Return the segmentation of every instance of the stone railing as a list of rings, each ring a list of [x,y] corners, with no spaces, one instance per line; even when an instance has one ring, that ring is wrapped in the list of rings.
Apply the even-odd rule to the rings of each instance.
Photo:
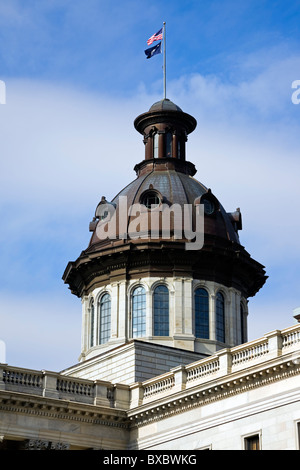
[[[131,387],[131,408],[144,404],[156,399],[162,398],[176,392],[188,389],[197,385],[224,377],[228,374],[238,372],[248,367],[254,366],[283,355],[295,352],[300,361],[300,323],[294,326],[281,331],[276,330],[257,340],[231,348],[220,350],[210,357],[185,366],[180,366],[173,369],[169,372],[153,379],[148,380],[140,384],[136,384]]]
[[[0,390],[9,391],[49,398],[64,400],[80,403],[96,405],[127,410],[193,387],[224,377],[229,374],[241,371],[246,368],[262,364],[269,360],[279,358],[286,354],[294,354],[294,359],[300,361],[300,323],[294,326],[281,331],[276,330],[257,340],[231,348],[220,350],[208,358],[200,360],[186,366],[179,366],[164,374],[145,381],[136,383],[132,385],[118,384],[100,380],[86,380],[47,371],[38,371],[13,367],[0,363]]]
[[[121,385],[114,385],[109,382],[98,380],[94,381],[90,380],[79,379],[72,377],[67,377],[60,374],[48,371],[38,371],[13,367],[6,364],[0,364],[0,391],[2,390],[15,392],[50,398],[67,400],[79,403],[92,404],[112,407],[113,408],[123,408],[128,406],[129,398],[129,391],[127,386]]]

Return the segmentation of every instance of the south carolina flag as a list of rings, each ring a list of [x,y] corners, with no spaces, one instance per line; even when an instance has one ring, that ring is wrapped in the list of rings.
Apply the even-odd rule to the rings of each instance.
[[[145,50],[146,58],[148,59],[152,57],[157,54],[161,53],[161,41],[160,43],[152,47]]]

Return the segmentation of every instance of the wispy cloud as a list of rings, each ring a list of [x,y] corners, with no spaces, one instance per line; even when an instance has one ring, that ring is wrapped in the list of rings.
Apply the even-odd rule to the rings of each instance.
[[[6,363],[27,368],[53,370],[61,370],[77,362],[80,352],[81,310],[77,309],[74,299],[65,300],[58,295],[45,293],[30,295],[23,294],[20,298],[16,295],[0,294],[0,320],[1,326],[0,337],[6,357]]]
[[[67,260],[76,258],[89,242],[88,224],[102,195],[109,199],[135,177],[133,166],[144,158],[144,147],[141,136],[133,129],[133,121],[137,115],[148,110],[153,102],[161,98],[161,80],[150,85],[142,79],[136,87],[136,92],[126,98],[98,91],[88,91],[72,86],[41,80],[7,79],[7,104],[0,107],[1,149],[0,194],[1,198],[1,280],[0,305],[1,325],[0,338],[7,343],[7,359],[10,363],[36,368],[62,368],[72,363],[80,351],[80,300],[71,295],[60,279]],[[236,80],[216,74],[193,73],[168,81],[168,96],[198,120],[198,126],[187,143],[188,159],[195,163],[198,171],[196,177],[213,191],[228,211],[241,207],[244,229],[241,233],[241,241],[254,258],[266,265],[270,278],[266,286],[250,304],[251,334],[253,338],[273,329],[291,325],[293,308],[297,307],[299,292],[295,272],[300,266],[300,242],[296,235],[300,230],[298,202],[300,195],[299,185],[298,130],[300,108],[291,103],[291,84],[299,68],[299,57],[296,53],[278,54],[261,50],[260,54],[240,56]],[[61,360],[63,350],[68,353],[65,365]],[[53,336],[58,346],[53,351]],[[8,10],[6,15],[18,14]]]

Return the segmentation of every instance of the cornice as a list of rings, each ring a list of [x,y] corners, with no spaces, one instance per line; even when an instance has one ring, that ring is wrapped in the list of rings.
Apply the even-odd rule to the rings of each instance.
[[[125,411],[108,408],[100,407],[96,405],[90,405],[80,404],[63,400],[54,400],[50,398],[44,398],[32,395],[4,391],[0,391],[0,411],[5,412],[21,413],[38,417],[74,421],[91,424],[122,428],[124,429],[128,428],[128,420]]]
[[[100,285],[111,281],[115,275],[125,278],[139,276],[141,267],[152,275],[156,275],[156,268],[164,269],[167,275],[174,275],[174,270],[192,273],[194,278],[213,280],[229,287],[235,287],[244,293],[246,297],[254,295],[262,286],[266,279],[265,272],[262,266],[251,258],[243,247],[215,237],[206,235],[204,247],[198,252],[184,250],[186,245],[182,242],[159,240],[155,242],[140,240],[136,241],[128,240],[122,244],[111,244],[107,247],[95,245],[92,249],[84,251],[76,261],[69,265],[63,276],[64,283],[69,284],[71,291],[79,297],[88,292],[95,281]]]
[[[208,382],[199,386],[192,387],[156,400],[143,405],[129,411],[128,416],[131,423],[131,427],[140,427],[190,410],[194,408],[199,407],[246,392],[295,376],[300,374],[300,363],[290,358],[283,362],[271,363],[266,363],[264,368],[249,368],[238,373],[228,375],[219,379]]]

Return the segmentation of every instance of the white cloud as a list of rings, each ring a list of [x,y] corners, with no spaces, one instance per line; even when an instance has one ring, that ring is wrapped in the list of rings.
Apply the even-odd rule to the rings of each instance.
[[[92,216],[94,209],[103,195],[111,199],[119,189],[135,178],[133,168],[136,162],[144,159],[144,149],[141,136],[139,137],[133,127],[133,121],[137,114],[137,103],[115,100],[45,83],[22,81],[7,81],[7,104],[1,108],[1,155],[0,192],[2,201],[8,206],[18,203],[20,212],[30,208],[30,212],[47,211],[64,214],[77,213],[83,207],[89,207],[88,217]]]
[[[81,306],[80,300],[71,297],[67,299],[61,294],[53,292],[49,295],[48,293],[37,293],[33,296],[19,295],[17,291],[10,295],[0,294],[0,321],[1,325],[0,340],[5,344],[6,362],[15,366],[42,370],[42,369],[58,371],[77,363],[80,352]]]
[[[81,309],[79,300],[73,297],[61,281],[62,272],[48,272],[44,265],[47,259],[52,261],[59,256],[76,258],[89,240],[88,224],[101,197],[111,198],[135,177],[133,166],[144,158],[143,138],[134,130],[133,121],[137,115],[146,111],[160,97],[149,93],[142,85],[134,98],[122,99],[102,96],[44,82],[25,80],[8,80],[7,85],[7,104],[1,107],[1,158],[0,191],[2,202],[2,268],[11,282],[16,277],[32,276],[31,297],[15,290],[15,281],[8,284],[0,299],[1,330],[0,337],[6,343],[8,363],[26,367],[61,369],[76,361],[80,350]],[[266,63],[266,67],[252,72],[241,84],[223,83],[218,77],[188,76],[169,83],[170,96],[183,110],[197,117],[198,126],[187,143],[188,159],[194,162],[198,170],[196,178],[212,189],[228,212],[241,207],[244,229],[241,233],[241,241],[254,258],[270,267],[274,275],[256,299],[251,300],[249,323],[257,325],[250,334],[259,334],[293,324],[291,309],[297,307],[297,282],[294,281],[292,295],[279,277],[291,274],[291,266],[299,266],[300,241],[297,235],[300,229],[298,204],[300,193],[298,181],[299,167],[297,130],[300,109],[291,103],[291,83],[298,57]],[[30,274],[26,250],[41,242],[45,256],[34,260],[36,273]],[[49,290],[45,286],[52,276],[57,276],[57,284],[49,282]],[[26,256],[15,258],[16,252]],[[275,303],[271,301],[275,291]],[[276,302],[281,295],[282,302]]]

